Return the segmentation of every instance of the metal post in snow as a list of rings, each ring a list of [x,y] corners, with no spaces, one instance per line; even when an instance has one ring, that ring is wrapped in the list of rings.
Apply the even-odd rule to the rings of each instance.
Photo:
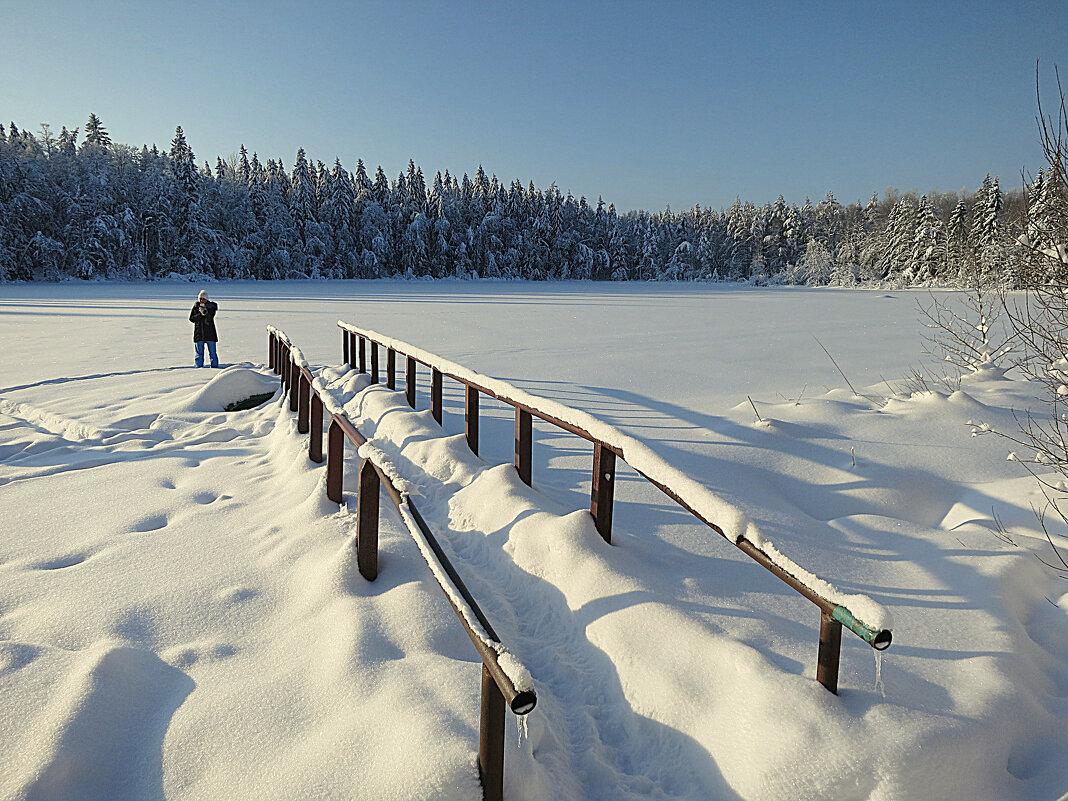
[[[601,442],[595,442],[593,452],[593,471],[592,478],[591,511],[597,530],[607,543],[611,543],[612,516],[613,512],[616,454]]]
[[[829,614],[821,610],[821,619],[818,654],[817,659],[817,681],[834,694],[838,695],[838,683],[842,625]]]
[[[327,495],[330,501],[341,504],[343,498],[343,467],[345,439],[343,430],[336,420],[332,420],[328,430],[327,479]]]
[[[323,463],[322,443],[323,435],[323,403],[318,393],[312,392],[310,402],[310,422],[309,459],[317,463]]]
[[[268,362],[268,365],[270,369],[274,370],[275,366],[275,336],[273,332],[269,332]]]
[[[530,487],[532,483],[532,417],[529,411],[516,407],[515,416],[515,464],[521,480]]]
[[[378,564],[378,551],[380,480],[379,474],[370,460],[364,459],[360,465],[358,476],[357,515],[357,566],[362,576],[369,581],[373,581],[377,578]]]
[[[387,377],[387,387],[391,390],[396,390],[396,351],[391,347],[387,349],[387,363],[386,367]]]
[[[343,363],[348,364],[350,361],[350,336],[348,331],[342,329],[343,349]]]
[[[298,394],[297,387],[300,371],[296,364],[295,360],[290,353],[290,361],[288,371],[288,388],[290,400],[290,411],[297,411],[298,407]]]
[[[297,429],[300,434],[308,433],[309,429],[310,396],[311,392],[310,382],[303,371],[298,371],[298,388]]]
[[[371,383],[375,384],[379,383],[379,375],[378,344],[377,342],[372,341],[369,343],[370,351],[371,377]]]
[[[443,386],[443,379],[442,374],[439,370],[432,368],[431,379],[431,409],[432,415],[437,423],[441,426],[443,417],[443,402],[442,398]]]
[[[479,392],[477,388],[467,385],[465,395],[465,432],[468,445],[472,452],[477,455],[479,450]]]
[[[406,355],[406,397],[408,404],[412,409],[416,409],[416,364],[415,360]]]
[[[359,356],[358,367],[360,373],[367,373],[366,364],[366,340],[363,336],[359,336]]]
[[[483,664],[478,765],[484,801],[503,801],[504,742],[505,732],[505,703],[503,695],[485,664]]]

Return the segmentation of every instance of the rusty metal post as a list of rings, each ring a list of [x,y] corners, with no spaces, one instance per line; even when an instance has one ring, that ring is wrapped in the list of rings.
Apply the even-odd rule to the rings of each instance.
[[[323,403],[318,393],[312,392],[310,400],[310,421],[309,458],[318,464],[323,462],[322,444],[323,426]]]
[[[288,388],[290,400],[289,409],[294,412],[298,410],[298,397],[299,393],[297,389],[301,372],[296,364],[295,360],[290,355],[289,376],[289,384]]]
[[[362,576],[369,581],[376,580],[378,569],[378,553],[380,478],[378,473],[370,460],[364,459],[361,464],[358,475],[357,518],[356,540],[357,544],[357,565]]]
[[[343,467],[345,439],[343,430],[336,420],[332,420],[328,430],[327,477],[327,495],[330,501],[341,504],[343,498]]]
[[[343,348],[343,363],[348,364],[350,361],[350,333],[342,328]]]
[[[275,366],[275,336],[273,332],[269,333],[268,362],[269,368],[273,370]]]
[[[515,464],[521,480],[530,487],[532,483],[532,417],[530,412],[516,407],[515,420]]]
[[[281,386],[283,394],[288,390],[288,383],[287,368],[288,360],[286,357],[286,350],[280,346],[278,359],[279,363],[277,372],[280,378]]]
[[[357,356],[356,352],[357,346],[357,339],[355,334],[351,332],[347,332],[349,339],[348,359],[347,362],[349,368],[354,370],[357,366]]]
[[[473,453],[477,455],[479,450],[479,392],[477,388],[467,385],[465,395],[465,433],[469,447]]]
[[[360,373],[367,373],[366,356],[366,339],[359,335],[359,345],[358,368]]]
[[[816,680],[832,693],[837,695],[840,657],[842,625],[829,614],[821,611],[821,619]]]
[[[392,348],[387,348],[387,362],[386,366],[387,380],[387,387],[391,390],[396,390],[396,351]]]
[[[379,376],[378,343],[371,341],[369,342],[370,352],[371,378],[371,383],[375,384],[379,383]]]
[[[591,505],[591,512],[597,529],[606,543],[611,543],[612,518],[613,512],[616,454],[601,442],[595,442],[593,450],[593,463]]]
[[[432,415],[437,423],[441,426],[443,418],[443,402],[442,398],[443,388],[443,377],[439,370],[432,368],[431,379],[431,409]]]
[[[505,734],[505,704],[504,697],[485,664],[483,664],[478,765],[484,801],[503,801],[504,746]]]
[[[406,355],[406,398],[409,405],[412,409],[416,409],[416,364],[415,360]]]
[[[300,434],[308,433],[309,429],[309,412],[311,388],[310,383],[306,375],[301,371],[298,375],[298,392],[297,429]]]

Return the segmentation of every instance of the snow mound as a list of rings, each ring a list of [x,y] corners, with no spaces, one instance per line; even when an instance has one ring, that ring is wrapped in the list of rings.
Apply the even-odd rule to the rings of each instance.
[[[215,412],[224,410],[227,405],[243,400],[253,395],[274,391],[279,387],[278,378],[272,374],[254,369],[235,366],[221,370],[205,385],[198,389],[175,409],[175,411],[204,412]]]

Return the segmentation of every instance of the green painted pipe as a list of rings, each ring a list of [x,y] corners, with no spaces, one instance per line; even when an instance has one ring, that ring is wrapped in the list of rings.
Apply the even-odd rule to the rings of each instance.
[[[892,643],[892,633],[889,629],[876,630],[859,621],[846,607],[838,605],[833,611],[832,618],[855,633],[870,644],[877,650],[885,650]]]

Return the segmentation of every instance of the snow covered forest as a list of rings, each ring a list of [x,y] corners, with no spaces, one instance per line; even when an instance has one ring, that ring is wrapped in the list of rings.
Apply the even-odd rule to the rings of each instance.
[[[473,178],[438,172],[429,184],[415,162],[391,181],[380,166],[371,177],[361,159],[351,174],[336,160],[331,168],[299,151],[291,171],[278,158],[262,162],[242,145],[239,156],[199,166],[180,126],[167,150],[114,143],[98,117],[91,114],[83,130],[63,128],[57,136],[46,123],[36,132],[0,125],[0,280],[141,279],[160,277],[243,279],[419,277],[626,280],[731,280],[757,284],[951,286],[977,275],[1010,288],[1046,280],[1029,269],[1029,253],[1017,240],[1046,204],[1042,172],[1028,188],[1005,191],[988,174],[975,193],[900,193],[891,188],[867,202],[842,204],[830,194],[818,202],[755,204],[737,199],[729,208],[617,212],[614,205],[562,193],[554,183],[544,190],[517,180],[508,185],[478,168]]]

